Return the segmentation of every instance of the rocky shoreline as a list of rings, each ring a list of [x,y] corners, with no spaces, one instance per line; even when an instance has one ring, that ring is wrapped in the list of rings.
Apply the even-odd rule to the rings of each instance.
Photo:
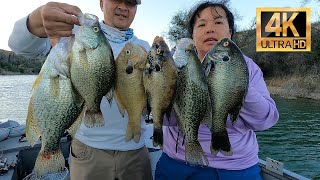
[[[274,78],[266,80],[266,83],[269,91],[271,95],[279,96],[284,98],[291,99],[304,98],[316,100],[320,100],[320,77],[317,75],[308,75],[304,77],[294,76],[288,77]]]

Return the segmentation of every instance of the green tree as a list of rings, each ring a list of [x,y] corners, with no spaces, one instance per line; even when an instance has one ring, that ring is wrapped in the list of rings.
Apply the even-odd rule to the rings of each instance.
[[[171,44],[175,44],[177,41],[178,40],[185,37],[190,37],[190,36],[187,30],[187,26],[186,22],[188,13],[187,11],[180,10],[182,11],[178,11],[172,18],[170,22],[169,29],[166,37],[170,42]]]

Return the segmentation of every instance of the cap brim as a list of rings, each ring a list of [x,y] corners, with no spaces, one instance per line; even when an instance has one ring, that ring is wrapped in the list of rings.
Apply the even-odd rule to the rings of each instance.
[[[126,1],[134,4],[137,5],[141,4],[141,0],[126,0]]]

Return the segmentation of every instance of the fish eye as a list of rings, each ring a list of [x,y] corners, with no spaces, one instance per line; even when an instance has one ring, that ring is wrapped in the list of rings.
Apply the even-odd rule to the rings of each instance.
[[[96,25],[94,28],[93,26],[93,31],[96,32],[100,31],[99,30],[99,29]]]
[[[223,62],[224,60],[225,62],[230,60],[230,57],[228,56],[224,56],[223,58]]]
[[[128,55],[132,52],[130,50],[126,50],[126,54]]]
[[[159,47],[157,50],[157,51],[158,56],[161,52],[161,49]]]
[[[225,47],[227,47],[229,44],[229,42],[224,42],[223,45]]]

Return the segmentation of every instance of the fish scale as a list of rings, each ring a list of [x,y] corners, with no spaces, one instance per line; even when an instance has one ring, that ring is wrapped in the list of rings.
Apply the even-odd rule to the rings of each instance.
[[[70,70],[72,83],[76,89],[85,101],[85,111],[83,121],[86,127],[99,127],[104,126],[104,119],[100,107],[101,99],[114,87],[116,76],[116,71],[113,53],[109,43],[101,29],[98,18],[97,16],[90,14],[84,14],[78,18],[81,25],[75,36],[75,40],[70,57],[71,65]]]
[[[116,60],[116,69],[117,77],[115,87],[115,99],[119,108],[119,111],[123,117],[126,111],[128,114],[128,124],[126,134],[126,140],[127,142],[133,139],[137,144],[140,140],[141,134],[141,129],[140,125],[142,112],[146,108],[147,100],[147,96],[145,93],[145,89],[143,85],[143,70],[145,65],[147,53],[144,49],[134,43],[128,42],[124,47],[118,56]]]
[[[163,134],[162,127],[164,114],[169,115],[171,111],[172,107],[172,101],[174,93],[176,86],[176,81],[178,74],[172,57],[168,46],[162,37],[156,36],[153,43],[151,48],[148,54],[146,68],[143,75],[143,80],[151,110],[153,117],[154,130],[153,131],[153,146],[162,145],[163,143]]]
[[[177,49],[175,53],[179,53],[179,57],[174,55],[175,61],[179,62],[181,66],[178,74],[177,85],[177,93],[176,91],[173,107],[176,113],[178,127],[185,137],[185,154],[186,162],[191,164],[203,166],[203,165],[208,166],[208,161],[198,140],[198,133],[199,127],[201,122],[205,120],[206,115],[207,111],[209,94],[208,93],[208,87],[200,60],[198,58],[195,52],[195,48],[192,43],[186,42],[185,44],[183,39],[177,46]]]
[[[206,54],[203,64],[205,66],[209,90],[212,112],[212,123],[209,127],[211,131],[212,135],[211,145],[210,149],[212,154],[215,155],[219,152],[226,156],[230,156],[233,154],[226,127],[226,122],[229,113],[230,115],[232,123],[235,123],[238,116],[247,90],[248,82],[248,71],[246,63],[242,53],[233,41],[227,38],[223,39]]]
[[[63,51],[68,52],[68,49],[60,48],[66,46],[63,44],[68,44],[69,40],[65,41],[61,40],[51,51],[42,67],[40,72],[33,85],[31,97],[29,102],[28,113],[26,121],[26,137],[29,144],[34,145],[41,135],[41,149],[37,157],[34,168],[37,177],[41,177],[48,173],[54,173],[62,171],[65,166],[65,161],[61,151],[59,142],[65,132],[76,120],[82,109],[83,101],[79,95],[77,95],[73,88],[71,80],[65,76],[67,71],[59,72],[56,67],[57,63],[61,64],[61,67],[68,67],[68,54]],[[60,55],[64,53],[66,55]]]

